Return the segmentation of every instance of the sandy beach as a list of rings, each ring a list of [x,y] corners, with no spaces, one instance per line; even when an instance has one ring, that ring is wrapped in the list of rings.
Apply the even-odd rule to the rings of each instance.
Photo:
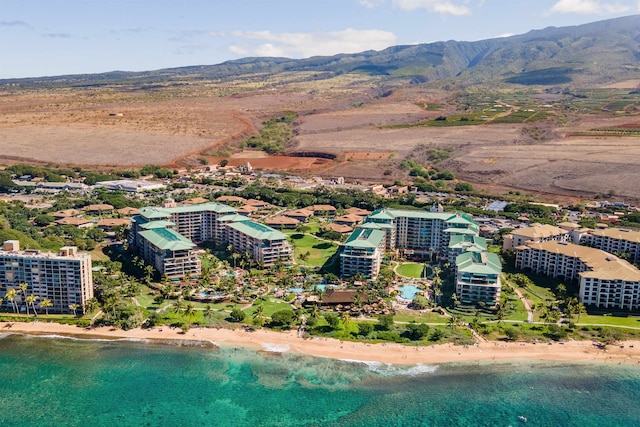
[[[221,346],[241,346],[261,351],[301,353],[314,356],[344,360],[365,361],[398,364],[438,364],[458,362],[537,360],[570,361],[591,361],[606,363],[640,364],[640,341],[630,341],[608,346],[603,350],[590,341],[568,341],[562,344],[556,343],[485,342],[470,346],[458,346],[447,344],[424,346],[406,346],[393,343],[367,344],[369,343],[343,341],[327,338],[300,338],[295,331],[287,332],[278,332],[267,330],[257,330],[250,332],[240,329],[193,328],[186,333],[177,328],[161,327],[150,329],[135,329],[127,331],[108,327],[86,328],[62,324],[42,322],[25,323],[19,322],[0,322],[0,333],[11,333],[31,335],[59,335],[90,339],[94,338],[113,339],[143,339],[162,341],[173,341],[178,340],[211,342]]]

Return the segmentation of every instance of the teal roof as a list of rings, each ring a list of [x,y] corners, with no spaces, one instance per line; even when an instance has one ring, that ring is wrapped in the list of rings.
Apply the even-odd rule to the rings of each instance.
[[[169,210],[164,208],[154,207],[144,207],[139,210],[139,216],[147,220],[152,220],[157,219],[168,218],[171,214]]]
[[[149,221],[141,224],[140,227],[141,228],[146,230],[150,229],[165,228],[170,228],[174,226],[176,224],[172,222],[164,220],[157,220],[155,221]]]
[[[502,266],[498,255],[490,252],[466,252],[456,257],[456,265],[458,273],[468,273],[482,275],[499,275],[502,271]]]
[[[217,218],[217,221],[222,222],[233,222],[244,221],[248,220],[248,217],[244,215],[235,213],[235,214],[224,215],[224,216]]]
[[[223,204],[212,202],[207,203],[181,206],[169,208],[164,208],[171,213],[189,213],[205,211],[210,211],[218,213],[232,213],[237,211],[236,209],[230,206]]]
[[[193,249],[196,245],[191,242],[191,241],[174,230],[163,228],[156,229],[153,229],[140,232],[139,235],[161,250],[168,250],[172,251]]]
[[[286,239],[286,235],[283,233],[263,224],[252,221],[245,218],[245,220],[228,224],[228,227],[232,228],[250,237],[262,240],[282,240]]]
[[[486,239],[475,235],[470,235],[463,234],[459,235],[452,235],[449,244],[449,248],[462,248],[466,250],[481,251],[487,251],[487,246]]]
[[[352,233],[346,241],[344,245],[347,246],[359,248],[375,248],[379,246],[385,237],[385,232],[381,230],[376,229],[364,228],[358,228]]]
[[[478,231],[471,228],[448,228],[442,231],[445,233],[453,233],[461,235],[477,235]]]
[[[175,213],[189,213],[209,211],[220,213],[232,213],[236,212],[236,209],[230,206],[212,202],[207,203],[190,205],[167,208],[155,207],[145,207],[140,209],[140,216],[150,220],[167,218]]]
[[[393,225],[386,223],[382,223],[368,222],[363,224],[362,224],[357,228],[374,229],[388,229],[393,228]]]
[[[371,213],[367,218],[370,219],[376,219],[391,220],[395,218],[395,217],[389,210],[385,209],[379,209]]]
[[[449,216],[446,218],[446,222],[450,224],[473,224],[474,222],[472,218],[472,217],[467,214],[466,214],[457,213],[453,215],[449,214],[445,214]]]

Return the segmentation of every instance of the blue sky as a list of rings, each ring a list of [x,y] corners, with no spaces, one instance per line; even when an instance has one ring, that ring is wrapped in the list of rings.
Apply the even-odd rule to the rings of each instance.
[[[193,65],[213,64],[249,56],[282,56],[296,58],[383,49],[388,46],[448,40],[470,41],[522,33],[551,26],[567,26],[640,13],[640,0],[223,0],[0,0],[0,78],[13,78],[103,72],[116,70],[137,71]]]

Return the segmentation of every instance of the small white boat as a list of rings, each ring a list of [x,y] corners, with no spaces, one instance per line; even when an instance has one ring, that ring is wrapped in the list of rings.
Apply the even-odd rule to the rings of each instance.
[[[527,418],[521,415],[517,417],[519,418],[519,420],[524,423],[528,422],[527,421]]]

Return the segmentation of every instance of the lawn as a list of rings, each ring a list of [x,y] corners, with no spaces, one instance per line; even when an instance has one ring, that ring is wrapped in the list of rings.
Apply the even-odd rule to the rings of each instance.
[[[263,307],[263,314],[269,317],[275,312],[288,309],[293,310],[290,304],[284,301],[275,299],[268,299],[270,300],[260,303]],[[252,316],[256,309],[257,305],[253,305],[244,310],[247,316]]]
[[[573,321],[579,324],[600,325],[614,325],[622,327],[640,328],[640,316],[629,316],[625,317],[604,315],[581,315],[578,322],[577,316],[573,316]]]
[[[424,268],[424,264],[420,263],[403,263],[396,269],[397,273],[405,277],[418,278],[422,277],[423,272]]]
[[[338,248],[337,244],[320,240],[310,235],[306,234],[295,233],[290,236],[290,241],[294,248],[294,256],[297,264],[316,267],[321,267],[335,254]]]

